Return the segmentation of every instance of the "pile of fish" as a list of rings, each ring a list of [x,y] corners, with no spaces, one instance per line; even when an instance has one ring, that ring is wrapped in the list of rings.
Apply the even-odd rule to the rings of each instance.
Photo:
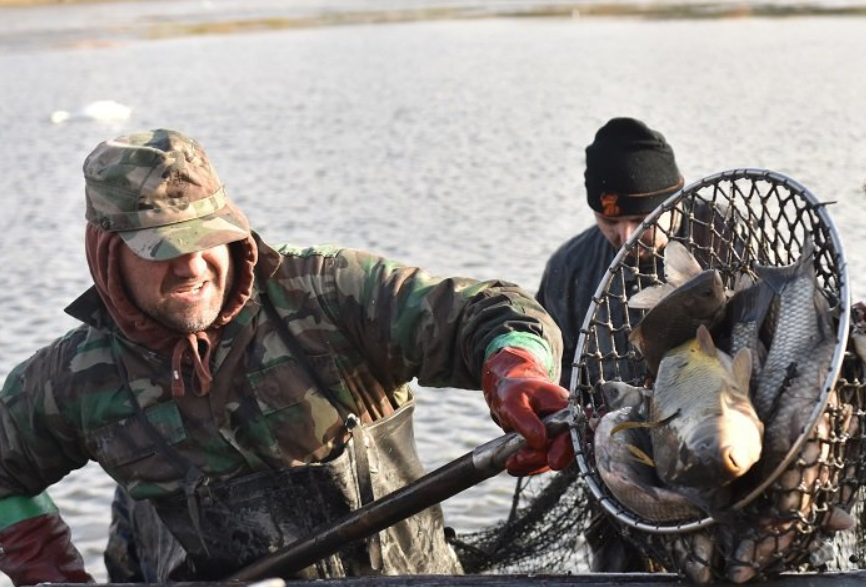
[[[830,430],[826,414],[819,418],[799,452],[800,467],[784,469],[772,485],[778,498],[745,527],[742,522],[724,527],[724,523],[737,519],[732,507],[786,464],[786,456],[810,424],[832,362],[836,344],[834,316],[814,272],[814,244],[807,238],[799,258],[791,265],[776,267],[755,265],[726,288],[717,269],[703,269],[683,244],[672,240],[665,249],[665,283],[642,290],[627,300],[630,308],[648,310],[628,341],[642,353],[649,375],[647,387],[634,387],[621,382],[603,382],[598,385],[606,411],[594,420],[593,440],[596,468],[605,485],[622,506],[643,519],[661,524],[690,522],[712,515],[724,530],[691,532],[687,535],[670,534],[670,547],[682,572],[694,582],[705,584],[720,578],[739,584],[754,578],[772,561],[778,561],[799,535],[798,520],[814,515],[811,488],[822,483],[819,464],[826,461],[827,439],[836,432],[855,435],[859,420],[848,415],[841,431]],[[855,524],[848,512],[837,507],[825,512],[821,527],[828,537]],[[827,553],[813,553],[816,560]]]

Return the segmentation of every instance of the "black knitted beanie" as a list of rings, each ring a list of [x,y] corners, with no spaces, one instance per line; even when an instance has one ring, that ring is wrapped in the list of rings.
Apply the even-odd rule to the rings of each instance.
[[[673,151],[662,134],[649,128],[641,121],[630,118],[613,118],[597,131],[594,141],[586,149],[585,185],[589,207],[605,216],[612,217],[648,214],[684,185],[684,181],[678,169]]]

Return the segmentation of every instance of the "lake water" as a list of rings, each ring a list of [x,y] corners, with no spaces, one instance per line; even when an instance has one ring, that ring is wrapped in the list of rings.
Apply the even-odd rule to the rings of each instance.
[[[767,168],[793,177],[825,201],[846,246],[855,299],[866,296],[862,251],[866,172],[866,19],[825,17],[660,21],[590,18],[502,18],[316,28],[150,40],[119,34],[105,40],[87,27],[89,6],[0,10],[0,118],[2,125],[0,240],[4,269],[0,275],[0,378],[38,347],[75,325],[61,309],[90,283],[83,254],[83,158],[100,141],[126,131],[164,126],[182,129],[204,143],[234,198],[269,242],[334,243],[370,249],[438,273],[505,278],[535,290],[548,256],[562,241],[591,224],[582,192],[583,149],[599,126],[613,116],[636,116],[662,131],[674,147],[687,182],[733,167]],[[498,435],[478,391],[418,389],[418,445],[429,468],[439,466]],[[106,579],[101,557],[108,520],[111,483],[96,466],[87,466],[51,489],[94,576]],[[458,530],[475,530],[502,518],[510,503],[512,480],[503,474],[446,502],[447,521]],[[130,120],[116,125],[93,122],[49,123],[49,114],[58,109],[72,110],[97,99],[113,99],[134,108]],[[55,44],[48,41],[73,30],[74,43]],[[118,4],[109,11],[119,19],[135,5]]]

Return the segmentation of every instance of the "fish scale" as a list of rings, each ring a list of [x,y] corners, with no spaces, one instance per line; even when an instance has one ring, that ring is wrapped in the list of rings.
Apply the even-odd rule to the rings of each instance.
[[[756,267],[755,271],[764,284],[775,291],[775,300],[771,305],[772,337],[754,400],[759,415],[765,424],[764,453],[760,463],[762,476],[767,479],[774,474],[809,424],[831,364],[836,345],[829,304],[817,285],[814,264],[814,247],[808,238],[796,263],[780,267]],[[799,466],[784,470],[774,482],[778,495],[773,504],[776,515],[759,520],[757,526],[760,539],[745,537],[737,542],[732,550],[734,557],[727,571],[728,580],[740,584],[752,579],[759,569],[771,564],[776,556],[792,547],[798,535],[795,523],[797,516],[807,516],[812,507],[817,488],[828,480],[821,478],[822,464],[829,456],[829,444],[823,441],[831,436],[826,412],[818,420],[807,441],[800,449]],[[842,530],[853,523],[845,511],[838,508],[824,523],[828,531]],[[848,423],[842,427],[853,433]]]
[[[781,394],[794,396],[803,394],[795,389],[791,395],[784,392],[795,388],[794,382],[812,390],[807,399],[814,398],[823,381],[818,372],[825,369],[825,361],[828,365],[836,342],[830,335],[829,308],[826,300],[817,289],[813,262],[813,245],[807,241],[800,259],[791,265],[780,267],[766,267],[758,266],[754,269],[761,279],[775,291],[778,297],[778,317],[775,330],[755,394],[754,404],[759,417],[765,422],[791,418],[792,401],[779,407],[783,413],[773,414]],[[798,405],[797,409],[802,409],[801,402],[793,402]],[[783,439],[790,444],[790,438]]]
[[[758,282],[738,291],[730,299],[726,307],[726,321],[722,326],[730,330],[728,354],[734,355],[742,349],[747,348],[752,351],[752,386],[756,387],[764,363],[766,359],[767,350],[760,336],[761,327],[767,322],[775,295],[774,291],[763,282]]]

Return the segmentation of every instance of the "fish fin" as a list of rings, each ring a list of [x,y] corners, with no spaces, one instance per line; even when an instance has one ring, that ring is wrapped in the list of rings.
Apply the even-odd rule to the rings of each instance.
[[[696,339],[699,349],[705,354],[712,357],[716,357],[717,351],[715,344],[709,331],[705,325],[702,324],[697,328]]]
[[[814,256],[815,252],[815,248],[814,241],[811,234],[807,232],[804,236],[804,241],[803,246],[801,250],[801,258],[810,258]]]
[[[784,266],[755,266],[755,270],[761,280],[777,294],[781,294],[788,283],[792,282],[796,275],[800,265],[788,265]]]
[[[757,283],[756,277],[749,272],[742,272],[736,274],[732,281],[731,287],[728,291],[733,295],[749,289]]]
[[[856,520],[851,514],[840,507],[836,506],[830,511],[829,515],[825,515],[825,519],[822,524],[823,528],[830,531],[841,531],[849,529],[856,525]]]
[[[625,430],[639,428],[658,428],[667,424],[681,413],[679,407],[674,413],[660,420],[654,421],[628,421],[619,423],[612,427],[610,434],[611,436],[616,433]]]
[[[638,429],[657,428],[666,425],[671,420],[679,415],[681,409],[677,409],[673,414],[657,421],[631,420],[618,423],[611,428],[610,435],[612,435],[625,430],[634,429]]]
[[[612,436],[617,433],[630,429],[641,428],[656,427],[650,423],[646,422],[634,421],[627,421],[625,422],[621,422],[615,425],[611,428],[610,435]]]
[[[759,282],[752,286],[736,292],[726,306],[729,324],[746,323],[752,322],[759,326],[762,324],[776,295],[776,291],[765,282]]]
[[[665,248],[665,279],[667,283],[674,287],[679,287],[695,276],[702,272],[702,268],[698,262],[686,246],[680,242],[675,240],[669,242]]]
[[[640,351],[643,353],[644,346],[644,338],[642,330],[640,324],[629,334],[628,338],[629,342]]]
[[[628,300],[627,304],[630,309],[650,309],[657,305],[661,300],[674,291],[675,288],[669,284],[660,284],[645,288],[631,296]]]
[[[625,445],[625,447],[632,455],[637,461],[643,464],[654,468],[655,464],[653,460],[649,455],[639,448],[630,444]]]
[[[859,357],[861,361],[866,362],[866,334],[855,332],[850,335],[850,339],[852,342],[855,353]]]
[[[753,362],[752,361],[752,350],[748,348],[742,348],[734,355],[732,363],[732,369],[733,375],[743,393],[748,394],[752,371]]]

